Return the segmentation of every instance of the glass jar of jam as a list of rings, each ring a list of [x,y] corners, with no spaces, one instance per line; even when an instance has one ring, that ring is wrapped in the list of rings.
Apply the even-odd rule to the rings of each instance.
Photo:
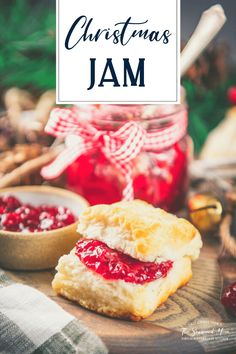
[[[144,146],[132,161],[132,183],[134,198],[144,200],[156,206],[171,211],[177,211],[183,206],[188,186],[188,155],[187,122],[187,110],[185,104],[179,105],[104,105],[90,108],[78,107],[78,119],[89,121],[90,124],[100,132],[103,132],[102,139],[107,134],[118,131],[126,124],[131,121],[140,126],[150,139],[154,139],[150,145]],[[122,193],[125,187],[125,178],[123,173],[108,159],[101,149],[89,150],[78,157],[66,170],[67,187],[85,197],[91,205],[116,202],[122,199]]]

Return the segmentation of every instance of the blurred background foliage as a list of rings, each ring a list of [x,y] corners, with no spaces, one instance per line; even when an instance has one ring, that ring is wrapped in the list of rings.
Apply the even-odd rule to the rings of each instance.
[[[187,103],[189,107],[189,132],[193,139],[196,153],[200,151],[210,131],[216,127],[225,116],[229,108],[236,103],[235,98],[233,101],[228,92],[230,88],[236,86],[236,70],[234,62],[230,60],[230,54],[231,52],[227,43],[225,42],[211,44],[196,62],[188,71],[182,81],[182,84],[186,91]]]
[[[55,88],[56,84],[55,73],[56,69],[55,60],[56,25],[55,0],[0,0],[0,92],[1,98],[6,89],[15,86],[28,89],[36,96],[46,90]],[[224,117],[230,103],[227,97],[227,91],[229,87],[236,84],[235,69],[227,42],[220,44],[212,45],[193,67],[188,72],[182,83],[186,90],[190,118],[189,131],[194,141],[196,152],[200,150],[210,130],[214,128]],[[184,28],[187,23],[193,30],[202,10],[212,5],[211,1],[198,1],[199,7],[199,14],[191,11],[192,5],[197,6],[195,0],[182,0],[182,31],[188,39],[190,34]],[[228,16],[234,17],[230,12],[230,6],[235,6],[236,1],[224,0],[228,5]]]
[[[0,23],[0,89],[1,91],[12,86],[16,86],[38,91],[55,88],[55,27],[56,19],[55,8],[48,6],[47,1],[11,0],[1,0]]]

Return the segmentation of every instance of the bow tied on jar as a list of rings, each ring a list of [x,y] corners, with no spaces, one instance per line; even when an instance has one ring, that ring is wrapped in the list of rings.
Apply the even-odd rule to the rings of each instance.
[[[48,134],[58,138],[65,138],[66,146],[64,151],[49,165],[42,169],[43,178],[49,179],[56,178],[66,170],[69,187],[81,194],[92,204],[116,202],[120,199],[129,200],[136,198],[143,199],[155,205],[167,204],[165,209],[172,209],[173,198],[179,198],[180,204],[184,200],[183,196],[186,190],[187,170],[187,149],[185,140],[187,128],[187,112],[184,106],[173,106],[171,114],[167,114],[161,117],[155,114],[150,117],[142,117],[141,110],[144,106],[140,105],[115,108],[111,105],[105,107],[105,114],[102,108],[89,111],[85,120],[81,112],[77,107],[69,108],[55,108],[52,112],[45,130]],[[168,181],[164,178],[168,173]],[[133,109],[132,114],[128,111]]]

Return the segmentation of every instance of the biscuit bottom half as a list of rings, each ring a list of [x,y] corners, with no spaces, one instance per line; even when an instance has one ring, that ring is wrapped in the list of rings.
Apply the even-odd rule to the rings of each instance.
[[[149,316],[155,311],[157,307],[164,303],[171,294],[175,293],[178,288],[186,284],[192,278],[191,261],[189,257],[185,257],[174,261],[173,266],[165,278],[160,278],[151,282],[142,285],[138,284],[129,283],[122,280],[109,280],[105,279],[100,275],[89,269],[79,260],[75,253],[75,249],[73,249],[70,254],[62,257],[59,261],[57,268],[58,273],[55,276],[52,285],[55,292],[69,299],[77,302],[82,306],[88,309],[111,317],[129,319],[136,321],[140,320]]]

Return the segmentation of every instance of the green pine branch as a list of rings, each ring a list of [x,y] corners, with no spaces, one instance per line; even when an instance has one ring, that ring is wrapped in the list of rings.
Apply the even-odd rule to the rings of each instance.
[[[0,86],[4,89],[13,85],[21,87],[31,87],[37,90],[51,89],[55,87],[55,9],[48,6],[50,2],[46,1],[12,0],[8,0],[1,8],[0,17],[0,69],[1,77]]]

